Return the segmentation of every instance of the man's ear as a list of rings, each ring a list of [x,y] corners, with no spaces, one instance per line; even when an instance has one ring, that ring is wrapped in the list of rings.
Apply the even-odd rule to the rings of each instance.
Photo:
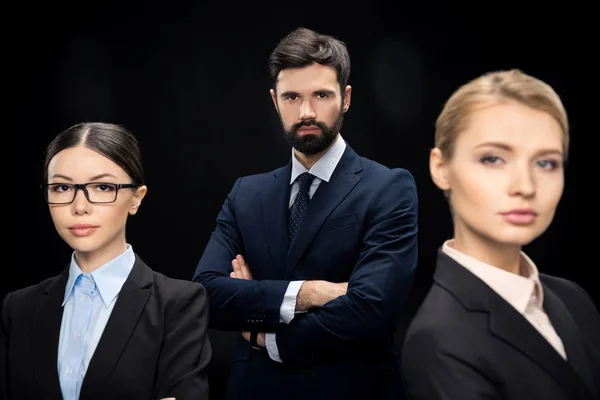
[[[343,111],[344,113],[347,112],[350,106],[351,100],[351,95],[352,87],[349,85],[347,85],[344,92]]]
[[[279,112],[278,107],[277,99],[275,90],[274,89],[270,89],[270,94],[274,105],[277,111],[278,112]]]
[[[439,148],[435,148],[431,150],[430,155],[429,161],[430,173],[433,181],[436,186],[445,192],[449,192],[450,188],[448,165],[447,161]]]

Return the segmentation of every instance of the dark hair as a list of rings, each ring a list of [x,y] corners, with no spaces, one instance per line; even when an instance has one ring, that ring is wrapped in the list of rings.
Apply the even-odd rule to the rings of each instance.
[[[331,36],[318,33],[306,28],[297,28],[282,39],[270,55],[268,65],[271,78],[275,89],[278,76],[282,70],[290,68],[302,68],[310,65],[316,63],[334,68],[337,74],[337,79],[341,89],[341,94],[345,93],[345,89],[350,75],[350,58],[346,45],[339,40]]]
[[[140,185],[144,184],[144,178],[140,151],[138,142],[134,135],[125,128],[116,124],[97,122],[84,122],[72,126],[56,136],[46,149],[43,171],[43,182],[48,184],[48,166],[53,157],[62,150],[78,146],[84,146],[103,155],[121,167],[132,179],[132,183]]]

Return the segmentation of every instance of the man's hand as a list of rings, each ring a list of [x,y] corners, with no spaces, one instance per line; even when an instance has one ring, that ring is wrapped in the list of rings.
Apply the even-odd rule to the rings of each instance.
[[[249,280],[253,280],[253,277],[250,271],[249,267],[242,256],[238,254],[232,261],[233,272],[230,273],[230,277],[233,278]]]
[[[306,311],[311,308],[316,307],[320,307],[332,300],[347,293],[348,282],[335,283],[322,280],[316,280],[314,281],[307,281],[303,283],[297,297],[296,304],[296,311]],[[253,280],[250,268],[241,255],[237,255],[232,261],[232,266],[233,270],[230,274],[230,278],[249,280]],[[257,336],[257,344],[262,347],[265,347],[265,334],[261,332]],[[245,331],[241,334],[247,341],[250,341],[250,332]]]
[[[265,333],[259,332],[257,335],[257,343],[259,347],[263,348],[266,346],[265,341]],[[243,331],[242,334],[243,338],[250,342],[251,339],[250,338],[251,333],[247,331]]]
[[[311,308],[315,307],[319,307],[336,298],[346,294],[348,285],[348,282],[335,283],[321,280],[317,280],[313,281],[307,281],[303,283],[298,294],[296,302],[296,311],[306,311]]]
[[[233,278],[238,279],[253,280],[253,277],[250,271],[250,269],[241,255],[237,255],[232,261],[233,272],[230,273],[230,277]],[[265,333],[260,332],[257,336],[257,343],[259,346],[264,348],[266,346],[265,341]],[[245,331],[241,333],[245,340],[250,342],[251,338],[250,339],[251,334],[249,331]]]
[[[307,281],[303,283],[297,297],[296,304],[296,311],[306,311],[311,308],[316,307],[320,307],[332,300],[347,293],[348,282],[335,283],[322,280],[316,280],[314,281]],[[230,278],[250,280],[254,280],[249,266],[242,255],[238,255],[232,261],[232,266],[233,270],[230,274]]]

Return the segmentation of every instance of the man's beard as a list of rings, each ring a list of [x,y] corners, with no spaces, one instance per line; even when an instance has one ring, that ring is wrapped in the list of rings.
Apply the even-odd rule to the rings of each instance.
[[[342,127],[343,121],[343,111],[340,110],[339,115],[331,126],[327,126],[325,123],[314,120],[307,120],[295,124],[288,130],[284,129],[284,135],[289,144],[298,151],[306,155],[314,155],[324,151],[331,146]],[[322,134],[307,134],[300,136],[298,133],[298,129],[305,126],[315,126],[319,128]]]

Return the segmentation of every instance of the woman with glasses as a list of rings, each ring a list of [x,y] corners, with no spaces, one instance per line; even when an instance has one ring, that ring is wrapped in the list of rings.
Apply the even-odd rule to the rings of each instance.
[[[518,70],[487,73],[459,88],[448,100],[436,123],[435,147],[430,154],[430,170],[433,183],[447,195],[454,224],[454,235],[439,250],[433,285],[408,328],[402,351],[402,371],[409,400],[438,400],[504,399],[509,400],[591,400],[600,398],[600,315],[589,295],[575,282],[541,273],[521,248],[543,234],[552,222],[564,188],[564,162],[567,158],[569,139],[567,115],[559,97],[549,85]]]
[[[135,137],[121,126],[104,123],[82,123],[71,127],[57,136],[47,148],[42,191],[58,234],[73,250],[71,260],[60,275],[6,295],[2,303],[0,326],[0,393],[2,399],[122,399],[204,399],[208,397],[207,366],[211,353],[206,333],[208,319],[206,290],[198,283],[172,279],[151,270],[126,241],[126,220],[137,213],[147,190],[144,181],[139,147]]]

